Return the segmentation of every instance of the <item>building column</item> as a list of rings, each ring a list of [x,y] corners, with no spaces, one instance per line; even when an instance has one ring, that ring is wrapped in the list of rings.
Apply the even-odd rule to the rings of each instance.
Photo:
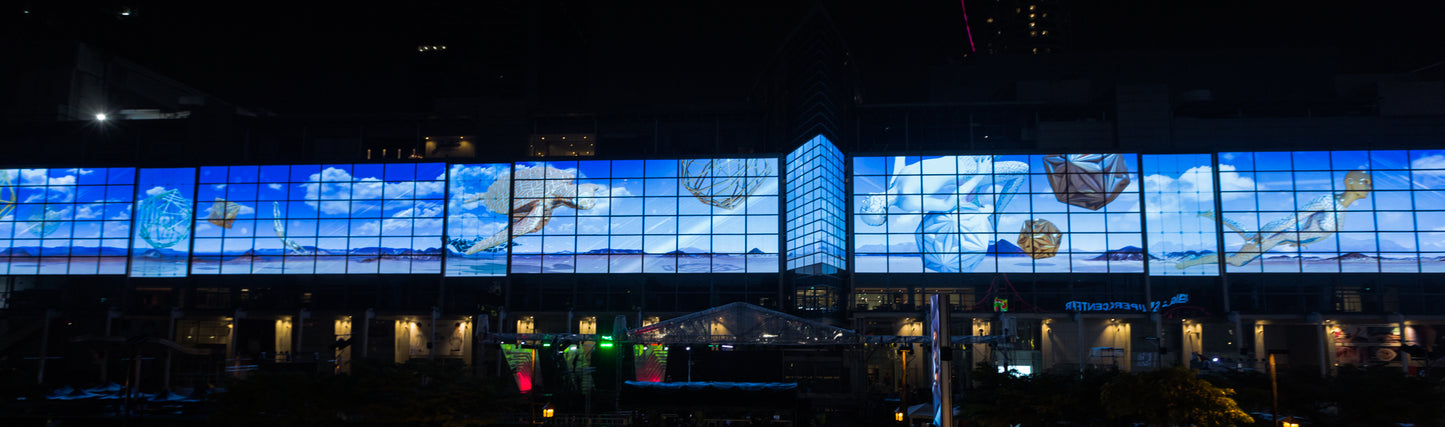
[[[1265,324],[1259,321],[1255,321],[1253,328],[1254,331],[1253,336],[1255,346],[1254,349],[1252,362],[1257,371],[1261,371],[1266,368],[1262,363],[1267,356],[1267,350],[1265,346]]]

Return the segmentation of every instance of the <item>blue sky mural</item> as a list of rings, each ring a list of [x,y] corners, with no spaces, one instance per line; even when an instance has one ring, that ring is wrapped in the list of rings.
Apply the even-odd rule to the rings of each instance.
[[[0,274],[16,275],[57,274],[126,274],[135,168],[54,168],[50,169],[0,169],[0,245],[3,255],[0,259]]]
[[[139,171],[136,192],[134,231],[132,238],[130,276],[135,277],[181,277],[187,274],[190,249],[195,188],[196,168],[171,168],[167,169],[143,169]]]
[[[441,273],[443,199],[445,188],[445,165],[440,163],[388,164],[200,167],[194,212],[194,245],[191,274],[282,274]]]
[[[853,221],[855,232],[855,267],[858,272],[1143,272],[1139,186],[1134,154],[1069,154],[1065,155],[935,156],[854,157]]]
[[[496,208],[513,211],[510,229],[511,273],[703,273],[778,272],[778,161],[774,158],[757,159],[712,159],[532,162],[517,163],[511,173],[492,179],[511,183],[513,198],[510,207],[495,201]],[[504,243],[505,237],[488,239],[488,234],[497,234],[494,209],[464,205],[473,195],[452,198],[453,207],[462,202],[458,215],[477,214],[475,230],[455,229],[479,253]],[[478,194],[485,177],[461,194]],[[495,190],[506,186],[490,185]]]

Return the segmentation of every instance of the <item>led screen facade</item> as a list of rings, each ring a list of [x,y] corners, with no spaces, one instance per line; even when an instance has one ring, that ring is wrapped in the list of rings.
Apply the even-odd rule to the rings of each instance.
[[[194,237],[191,274],[330,274],[353,273],[441,273],[442,237],[446,165],[438,163],[406,164],[361,164],[203,167],[199,169],[194,216]]]
[[[1150,275],[1219,275],[1219,263],[1217,258],[1218,228],[1212,217],[1215,207],[1213,156],[1209,154],[1141,155],[1141,175],[1143,175],[1144,213]],[[1231,170],[1223,170],[1220,179],[1233,185],[1238,182],[1238,174]]]
[[[729,273],[778,271],[778,163],[776,158],[755,159],[701,159],[609,161],[516,162],[512,172],[511,273]]]
[[[506,244],[509,234],[507,214],[512,209],[509,205],[511,165],[506,163],[489,164],[459,164],[451,165],[448,176],[447,249],[446,276],[500,276],[507,274],[507,262],[510,245]]]
[[[855,270],[859,272],[1143,272],[1140,197],[1135,154],[1069,154],[1065,155],[936,156],[854,157],[853,197]]]
[[[131,244],[131,259],[130,276],[135,277],[182,277],[187,275],[190,250],[196,174],[196,168],[168,168],[164,169],[140,169],[137,175],[135,214]]]
[[[827,274],[846,268],[845,260],[844,174],[844,161],[842,152],[824,136],[819,135],[805,143],[786,157],[786,223],[787,270]]]
[[[135,177],[135,168],[53,168],[49,169],[0,169],[0,245],[4,245],[0,258],[0,274],[15,275],[62,275],[125,274]]]
[[[1439,189],[1445,185],[1445,150],[1394,151],[1242,152],[1218,153],[1222,212],[1215,217],[1224,229],[1225,269],[1230,272],[1445,272],[1445,232],[1439,231],[1445,221],[1445,194]]]

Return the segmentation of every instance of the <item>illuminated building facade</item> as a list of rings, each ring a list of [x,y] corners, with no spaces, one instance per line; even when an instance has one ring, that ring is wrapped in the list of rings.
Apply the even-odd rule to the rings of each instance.
[[[921,337],[924,300],[941,293],[958,334],[1017,336],[1009,347],[979,344],[956,350],[965,366],[985,361],[1024,372],[1099,368],[1145,369],[1219,358],[1219,367],[1254,369],[1264,355],[1288,348],[1285,364],[1328,371],[1338,364],[1380,364],[1411,372],[1428,363],[1412,354],[1440,344],[1445,294],[1435,288],[1445,267],[1445,130],[1441,111],[1410,97],[1439,83],[1334,75],[1314,52],[1222,53],[1212,56],[1049,55],[997,56],[932,70],[930,98],[909,104],[869,104],[863,100],[848,48],[816,19],[782,51],[788,59],[760,78],[754,104],[632,111],[621,108],[562,113],[539,107],[518,118],[492,113],[276,117],[191,103],[157,107],[168,119],[96,122],[69,112],[58,122],[7,124],[6,144],[33,147],[0,169],[0,234],[4,317],[4,367],[24,369],[51,385],[116,380],[118,360],[91,366],[87,354],[54,344],[85,336],[160,336],[210,353],[173,364],[174,382],[214,381],[240,360],[345,368],[348,360],[458,359],[489,375],[540,350],[487,334],[611,334],[739,301],[870,335]],[[898,353],[792,352],[780,356],[784,368],[746,380],[795,380],[836,397],[895,392],[901,378],[920,385],[923,363],[901,370]],[[684,363],[637,370],[650,379],[681,381]],[[1249,80],[1224,78],[1217,71],[1263,62]],[[723,366],[724,350],[698,347],[700,366]],[[668,361],[668,349],[645,348],[633,357]],[[698,369],[698,379],[721,379],[721,369]]]

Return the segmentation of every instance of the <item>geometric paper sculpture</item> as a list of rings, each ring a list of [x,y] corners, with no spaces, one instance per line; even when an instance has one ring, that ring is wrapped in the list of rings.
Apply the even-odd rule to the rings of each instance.
[[[725,209],[734,209],[762,186],[765,178],[773,173],[772,168],[764,159],[689,159],[680,161],[682,186],[702,203]]]
[[[1019,233],[1017,244],[1022,250],[1034,259],[1041,259],[1055,256],[1062,238],[1062,233],[1052,222],[1042,219],[1025,221]]]
[[[971,272],[986,256],[988,246],[993,236],[989,234],[960,232],[966,230],[988,231],[992,229],[989,219],[990,214],[968,213],[925,214],[915,236],[926,269],[938,272]]]
[[[1129,185],[1128,171],[1123,158],[1117,154],[1070,154],[1068,155],[1047,155],[1043,157],[1043,162],[1048,174],[1048,180],[1057,200],[1064,203],[1092,210],[1098,210],[1114,200]]]
[[[161,249],[173,246],[189,237],[192,209],[190,200],[180,195],[178,190],[169,190],[164,192],[150,196],[137,204],[136,224],[140,237],[154,248]]]

